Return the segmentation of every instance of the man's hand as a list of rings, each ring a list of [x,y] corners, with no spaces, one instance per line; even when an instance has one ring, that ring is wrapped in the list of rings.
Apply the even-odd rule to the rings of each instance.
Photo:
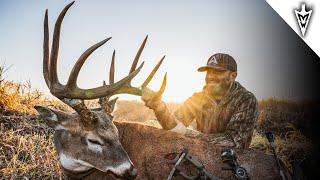
[[[142,87],[142,93],[141,98],[145,103],[149,103],[151,101],[157,100],[161,100],[161,95],[159,96],[160,95],[156,92],[155,92],[147,87]]]
[[[161,101],[161,96],[163,91],[161,90],[157,92],[155,92],[150,89],[146,87],[142,87],[142,91],[141,98],[145,103],[146,106],[153,110],[160,124],[163,128],[164,129],[169,130],[175,127],[176,127],[177,124],[174,116],[172,116],[167,107],[165,103]]]

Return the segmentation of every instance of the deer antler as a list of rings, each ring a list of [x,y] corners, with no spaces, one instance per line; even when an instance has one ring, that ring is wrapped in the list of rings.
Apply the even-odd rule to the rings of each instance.
[[[48,18],[48,10],[46,10],[44,24],[43,65],[43,73],[46,83],[52,94],[76,110],[78,113],[82,113],[86,108],[81,100],[86,100],[107,97],[108,100],[112,95],[119,94],[129,94],[141,96],[141,88],[142,87],[147,85],[151,80],[161,64],[165,56],[161,59],[145,81],[140,87],[132,87],[131,84],[132,79],[138,74],[143,66],[144,62],[136,69],[138,62],[147,40],[148,36],[147,35],[139,49],[134,59],[128,75],[117,82],[114,82],[114,76],[115,50],[113,53],[110,70],[109,85],[104,84],[99,87],[88,89],[82,89],[77,86],[77,79],[82,66],[91,53],[92,53],[112,38],[110,37],[100,42],[95,44],[86,50],[78,59],[71,72],[66,85],[62,85],[59,81],[57,74],[57,61],[59,48],[60,32],[62,22],[65,15],[68,10],[73,4],[75,2],[72,2],[63,9],[58,18],[55,25],[51,50],[51,55],[49,59],[49,41]],[[160,92],[163,91],[166,85],[166,74],[161,86]]]
[[[142,91],[141,90],[142,88],[147,86],[148,84],[152,79],[162,63],[165,57],[164,55],[154,68],[147,78],[141,86],[140,88],[130,86],[130,82],[126,84],[123,88],[107,96],[99,98],[99,103],[103,109],[107,110],[106,111],[111,113],[116,102],[117,98],[113,99],[109,101],[109,99],[112,95],[117,94],[126,93],[141,96]],[[114,82],[114,74],[115,70],[114,66],[115,60],[115,51],[113,51],[112,60],[109,73],[109,84],[113,84]],[[143,42],[139,49],[139,50],[134,60],[130,71],[134,71],[134,69],[132,69],[132,67],[136,66],[137,63],[140,55],[146,42],[147,38],[148,37],[146,37]],[[160,89],[157,93],[158,96],[162,96],[160,95],[164,92],[166,85],[166,81],[167,73],[166,73],[162,82]],[[105,81],[103,81],[103,85],[106,85]]]

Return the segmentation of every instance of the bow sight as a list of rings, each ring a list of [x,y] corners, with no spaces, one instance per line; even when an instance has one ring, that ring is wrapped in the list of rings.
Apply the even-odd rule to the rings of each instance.
[[[227,164],[229,166],[227,167],[222,167],[222,170],[231,170],[234,175],[236,179],[243,180],[249,180],[248,174],[245,168],[241,167],[238,162],[237,160],[237,156],[234,150],[232,149],[225,149],[221,152],[221,156],[222,162]]]

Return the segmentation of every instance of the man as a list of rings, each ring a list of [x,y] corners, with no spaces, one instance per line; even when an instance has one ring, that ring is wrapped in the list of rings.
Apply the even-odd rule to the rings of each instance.
[[[147,88],[143,88],[142,99],[149,108],[153,109],[158,120],[164,129],[169,130],[188,135],[191,131],[186,129],[194,119],[197,125],[197,130],[205,134],[210,134],[213,143],[240,148],[248,148],[251,142],[254,128],[258,113],[257,101],[254,95],[243,87],[235,80],[237,76],[237,65],[233,57],[227,54],[217,53],[210,57],[207,62],[207,65],[199,68],[198,72],[206,72],[206,84],[201,92],[195,93],[182,104],[174,113],[170,113],[165,103],[161,100],[161,96],[157,96],[155,92]]]

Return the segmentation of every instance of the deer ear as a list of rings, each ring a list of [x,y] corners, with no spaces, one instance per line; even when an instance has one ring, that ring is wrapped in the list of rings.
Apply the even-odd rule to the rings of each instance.
[[[117,97],[113,99],[108,102],[110,106],[110,111],[111,109],[110,113],[113,112],[113,111],[115,107],[116,102],[118,98],[119,97]]]
[[[44,121],[45,119],[45,121],[48,126],[57,130],[58,129],[63,129],[63,126],[61,125],[61,121],[59,121],[59,113],[58,115],[57,111],[53,110],[52,109],[40,106],[34,106],[34,107],[40,115],[41,116]]]

